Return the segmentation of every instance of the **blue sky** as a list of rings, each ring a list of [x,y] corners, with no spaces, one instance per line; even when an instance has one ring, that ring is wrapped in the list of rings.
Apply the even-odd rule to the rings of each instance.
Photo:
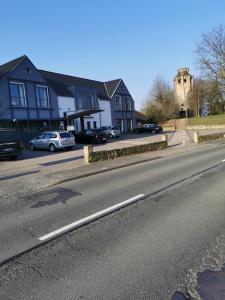
[[[225,23],[225,0],[191,0],[187,1],[167,0],[83,0],[40,0],[36,1],[28,0],[0,1],[1,8],[0,27],[1,36],[0,59],[0,64],[17,57],[26,54],[38,68],[104,81],[118,78],[122,78],[131,92],[136,102],[136,108],[140,108],[155,78],[160,75],[171,83],[179,67],[186,66],[190,68],[191,73],[197,76],[198,72],[194,54],[195,44],[200,38],[202,33],[210,30],[217,25]]]

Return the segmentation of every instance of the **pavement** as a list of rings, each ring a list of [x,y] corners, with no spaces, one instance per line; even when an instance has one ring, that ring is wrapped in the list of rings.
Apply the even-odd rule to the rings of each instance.
[[[214,271],[225,263],[224,243],[225,239],[225,203],[224,192],[225,160],[224,140],[200,145],[175,146],[151,155],[156,155],[147,160],[143,155],[143,161],[130,165],[74,180],[70,179],[62,183],[32,194],[1,198],[0,207],[0,300],[17,299],[108,299],[144,299],[159,300],[170,299],[176,291],[186,292],[194,299],[199,299],[195,287],[197,274],[209,268]],[[41,237],[129,199],[138,195],[146,195],[141,200],[78,228],[56,236],[44,243],[39,239]],[[105,162],[88,167],[104,166]],[[13,179],[5,180],[5,186]],[[120,160],[114,160],[114,164]]]

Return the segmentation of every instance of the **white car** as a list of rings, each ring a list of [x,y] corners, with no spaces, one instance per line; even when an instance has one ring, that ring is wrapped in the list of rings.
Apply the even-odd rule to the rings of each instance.
[[[103,126],[99,128],[98,131],[104,132],[108,138],[120,137],[121,132],[120,131],[120,130],[115,127],[111,126]]]
[[[52,152],[56,151],[58,149],[72,149],[75,144],[75,139],[72,133],[71,133],[67,131],[47,131],[49,132],[44,132],[40,135],[31,140],[29,144],[30,148],[32,151],[36,149],[48,149]]]

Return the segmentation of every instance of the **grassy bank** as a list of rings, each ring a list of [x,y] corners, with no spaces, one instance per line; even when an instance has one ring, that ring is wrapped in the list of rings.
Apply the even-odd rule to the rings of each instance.
[[[225,125],[225,115],[211,115],[213,116],[200,117],[188,118],[187,121],[188,126],[205,125]]]

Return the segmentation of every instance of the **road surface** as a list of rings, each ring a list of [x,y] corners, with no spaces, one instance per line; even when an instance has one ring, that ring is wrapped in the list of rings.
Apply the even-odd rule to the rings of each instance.
[[[155,160],[62,184],[35,194],[7,199],[0,203],[0,299],[108,299],[170,299],[174,292],[179,289],[183,290],[187,289],[194,297],[196,273],[209,267],[216,268],[225,262],[225,196],[225,143],[213,143],[206,148]],[[82,223],[86,218],[135,197],[137,201],[120,209],[95,218],[91,223],[89,219]],[[49,234],[51,238],[41,239]],[[77,228],[72,230],[75,221]]]

